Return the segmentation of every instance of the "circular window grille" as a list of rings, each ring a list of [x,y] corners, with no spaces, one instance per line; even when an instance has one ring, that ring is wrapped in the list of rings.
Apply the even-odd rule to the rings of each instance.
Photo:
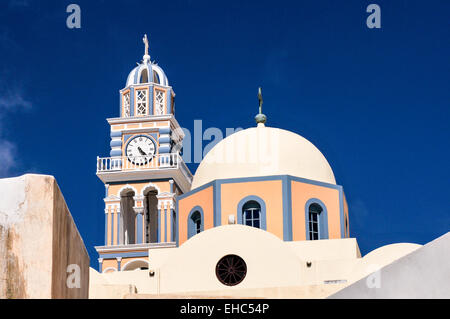
[[[236,255],[227,255],[220,259],[216,266],[216,275],[219,281],[223,284],[229,286],[234,286],[242,282],[246,275],[247,271],[247,267],[245,261],[240,257]]]

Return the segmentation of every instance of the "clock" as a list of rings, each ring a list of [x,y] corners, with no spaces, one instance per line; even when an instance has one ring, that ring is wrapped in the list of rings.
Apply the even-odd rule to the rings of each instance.
[[[134,164],[138,165],[142,165],[146,164],[151,160],[155,153],[155,145],[152,139],[147,136],[139,135],[140,136],[133,137],[128,143],[125,150],[128,161]]]

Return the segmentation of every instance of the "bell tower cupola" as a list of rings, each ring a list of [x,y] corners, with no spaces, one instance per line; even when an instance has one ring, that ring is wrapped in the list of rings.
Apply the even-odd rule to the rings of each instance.
[[[121,106],[120,111],[121,117],[132,117],[154,115],[174,114],[174,104],[175,94],[173,90],[169,85],[168,79],[162,68],[154,61],[152,62],[148,51],[149,43],[146,34],[143,39],[145,46],[145,52],[142,60],[128,75],[125,88],[120,91],[121,101]]]

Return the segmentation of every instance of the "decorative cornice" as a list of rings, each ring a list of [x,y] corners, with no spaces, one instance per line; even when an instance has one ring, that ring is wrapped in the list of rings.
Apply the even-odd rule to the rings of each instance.
[[[108,123],[111,124],[123,124],[128,123],[143,122],[159,120],[174,120],[174,116],[171,114],[166,114],[162,115],[156,115],[140,116],[121,118],[122,117],[111,118],[107,118]]]
[[[162,242],[160,243],[156,243],[134,244],[125,245],[105,246],[95,246],[96,251],[100,254],[119,252],[138,251],[148,251],[148,249],[157,248],[169,248],[176,247],[176,243],[168,243]]]

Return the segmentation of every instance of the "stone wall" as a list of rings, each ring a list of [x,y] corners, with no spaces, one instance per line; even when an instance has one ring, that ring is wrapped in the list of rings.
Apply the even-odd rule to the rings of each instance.
[[[55,179],[51,176],[27,174],[16,178],[0,179],[0,298],[88,298],[89,280],[89,256],[60,190]],[[69,288],[67,282],[69,275],[67,268],[70,264],[79,265],[79,288]],[[77,280],[70,282],[77,287]]]

